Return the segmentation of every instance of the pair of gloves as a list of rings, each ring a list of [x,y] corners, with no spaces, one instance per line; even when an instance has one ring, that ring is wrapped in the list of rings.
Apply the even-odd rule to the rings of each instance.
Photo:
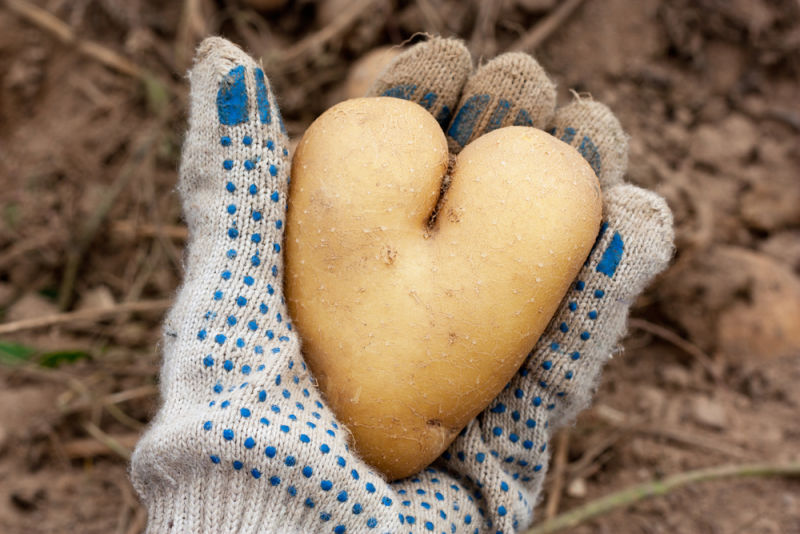
[[[547,469],[550,437],[589,403],[603,366],[623,333],[629,306],[652,277],[666,267],[672,252],[672,218],[664,201],[656,194],[622,182],[627,160],[627,139],[615,117],[601,104],[579,99],[556,110],[554,85],[532,57],[519,53],[501,55],[473,72],[471,57],[461,42],[435,38],[411,48],[396,59],[374,84],[369,96],[392,96],[415,101],[430,111],[444,129],[453,154],[481,134],[502,126],[523,125],[545,129],[577,149],[597,172],[603,192],[605,219],[593,251],[527,361],[490,406],[469,424],[434,464],[411,478],[388,483],[349,448],[346,428],[339,425],[315,386],[302,358],[301,345],[282,297],[283,262],[281,253],[290,167],[288,140],[270,84],[259,64],[233,44],[220,38],[208,38],[199,46],[191,76],[189,129],[184,145],[178,186],[189,229],[185,280],[165,320],[161,388],[163,405],[134,452],[131,470],[132,482],[148,510],[148,533],[377,532],[515,532],[529,526]]]

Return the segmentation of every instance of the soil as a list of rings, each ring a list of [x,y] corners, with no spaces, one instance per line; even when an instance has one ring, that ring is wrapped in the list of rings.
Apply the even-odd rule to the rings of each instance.
[[[608,366],[594,404],[569,430],[563,484],[557,509],[562,512],[619,489],[691,469],[748,462],[800,461],[800,179],[800,4],[793,0],[584,1],[534,53],[558,83],[562,103],[573,89],[610,105],[632,138],[628,180],[664,194],[675,214],[677,252],[671,268],[635,303],[625,347]],[[195,44],[206,34],[221,33],[263,59],[293,138],[342,95],[353,62],[375,48],[419,39],[418,31],[460,36],[484,59],[505,51],[558,7],[554,0],[508,0],[492,2],[374,0],[366,9],[360,2],[294,0],[157,2],[153,0],[38,0],[34,3],[8,0],[0,10],[0,311],[5,322],[69,311],[170,298],[181,280],[184,229],[174,188],[186,110],[186,73]],[[0,335],[0,533],[141,533],[145,518],[126,477],[126,457],[156,406],[160,308]],[[800,533],[800,480],[788,478],[735,478],[693,485],[597,518],[566,533]],[[59,42],[57,28],[19,15],[31,5],[42,7],[80,38],[98,44],[151,74],[146,82],[80,44]],[[542,518],[554,484],[550,482],[538,515]]]

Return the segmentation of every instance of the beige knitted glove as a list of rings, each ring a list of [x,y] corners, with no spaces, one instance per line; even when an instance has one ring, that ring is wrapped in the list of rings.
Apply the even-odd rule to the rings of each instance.
[[[471,74],[471,60],[460,42],[435,39],[415,47],[399,57],[377,83],[372,93],[409,98],[428,108],[447,129],[451,149],[457,151],[471,139],[491,129],[512,124],[554,128],[554,134],[577,148],[596,170],[604,190],[606,223],[577,281],[525,365],[496,401],[467,427],[438,462],[415,477],[388,484],[348,449],[346,435],[312,384],[283,301],[281,245],[289,166],[286,138],[274,98],[261,68],[238,48],[223,39],[209,38],[200,45],[191,75],[190,126],[184,147],[179,187],[190,232],[185,281],[165,322],[164,362],[161,377],[163,406],[134,453],[131,477],[149,512],[148,532],[511,532],[529,525],[547,462],[546,444],[553,430],[569,421],[589,400],[602,366],[623,332],[629,305],[647,282],[666,265],[672,249],[671,215],[661,197],[621,182],[626,160],[626,139],[615,118],[601,105],[580,100],[554,112],[554,88],[535,61],[519,53],[500,56]]]

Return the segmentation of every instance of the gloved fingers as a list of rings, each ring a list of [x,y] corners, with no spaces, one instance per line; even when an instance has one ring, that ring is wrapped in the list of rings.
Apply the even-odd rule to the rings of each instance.
[[[419,104],[430,112],[443,128],[449,123],[465,82],[472,69],[471,56],[462,41],[434,37],[427,41],[417,44],[397,57],[385,70],[371,88],[366,96],[387,96],[405,99]]]
[[[288,174],[287,140],[269,83],[259,65],[236,46],[220,38],[209,38],[200,45],[192,73],[189,130],[183,149],[179,186],[190,231],[184,282],[165,321],[164,363],[161,376],[163,402],[156,419],[132,456],[133,483],[150,512],[150,531],[211,532],[245,530],[259,524],[307,524],[309,532],[321,530],[334,521],[344,522],[353,516],[348,494],[375,495],[375,506],[356,521],[360,528],[395,518],[381,501],[390,491],[382,478],[350,455],[345,432],[326,408],[302,360],[299,341],[288,315],[282,295],[282,245]],[[276,510],[290,510],[276,519]]]
[[[249,356],[276,349],[294,334],[280,335],[282,330],[290,331],[281,299],[282,257],[281,253],[289,167],[286,135],[269,83],[259,65],[236,45],[213,36],[201,42],[190,78],[191,84],[189,129],[183,149],[179,186],[190,233],[187,260],[186,284],[167,319],[166,326],[175,325],[176,336],[166,336],[168,350],[173,343],[195,343],[207,372],[215,372],[225,366],[225,371],[254,369],[243,362]],[[266,324],[278,324],[281,328],[269,328]]]
[[[605,191],[604,224],[593,250],[555,315],[524,365],[501,393],[470,427],[460,434],[443,456],[449,469],[489,488],[499,481],[524,497],[517,505],[522,514],[540,487],[547,467],[547,445],[554,431],[567,423],[590,402],[602,368],[624,331],[629,307],[648,282],[666,267],[673,250],[672,215],[663,198],[650,191],[626,184],[619,184]]]
[[[268,81],[259,65],[241,49],[232,43],[218,37],[209,37],[200,44],[190,76],[191,87],[190,96],[189,128],[183,149],[179,187],[185,198],[201,190],[206,194],[224,197],[232,187],[242,188],[249,193],[251,183],[259,189],[252,197],[279,189],[285,196],[286,184],[276,182],[277,174],[266,164],[267,160],[279,160],[285,166],[287,153],[281,153],[286,144],[285,129]],[[227,185],[236,174],[243,177],[242,184]],[[186,210],[191,222],[191,210]],[[263,189],[268,182],[272,187]]]
[[[505,439],[517,445],[521,452],[503,444],[492,443],[484,437],[487,428],[482,415],[465,428],[441,458],[442,464],[452,476],[471,489],[481,516],[488,522],[491,528],[505,532],[514,532],[525,528],[533,521],[533,510],[543,483],[549,454],[546,447],[520,446],[523,442],[516,438],[505,435]],[[547,428],[537,429],[529,427],[525,439],[530,441],[535,433],[547,433]],[[493,426],[488,432],[493,436],[496,431]]]
[[[288,173],[286,142],[269,84],[254,61],[232,44],[214,37],[201,44],[192,74],[190,126],[181,167],[180,190],[190,228],[185,280],[165,324],[164,366],[161,374],[163,402],[156,420],[138,445],[132,459],[132,480],[149,512],[149,529],[154,532],[251,532],[287,530],[302,532],[401,532],[416,519],[406,520],[403,495],[350,451],[348,434],[325,404],[302,359],[299,339],[290,321],[282,294],[282,244]],[[409,530],[422,530],[429,521],[440,531],[456,523],[447,514],[468,509],[469,496],[449,497],[452,488],[429,479],[433,501],[447,500],[448,510],[440,509]],[[457,517],[459,527],[472,521],[469,511]],[[419,500],[420,510],[432,510],[432,503]]]
[[[469,481],[434,465],[426,468],[414,476],[392,482],[390,486],[395,491],[399,523],[405,527],[400,527],[400,531],[423,532],[452,532],[476,534],[498,525],[488,511],[487,505],[479,489]],[[513,532],[509,529],[504,532]]]
[[[618,120],[606,105],[588,99],[577,97],[573,102],[557,109],[548,129],[551,134],[572,146],[585,158],[597,175],[603,190],[622,182],[624,173],[628,162],[628,137],[623,130]]]
[[[494,129],[513,125],[530,126],[542,129],[548,124],[554,112],[556,99],[555,86],[538,62],[528,54],[514,52],[500,55],[479,68],[466,82],[453,118],[446,132],[451,153],[457,153],[472,140]]]
[[[605,191],[604,220],[597,241],[585,264],[526,362],[499,399],[484,414],[484,423],[491,429],[505,421],[514,429],[524,433],[527,427],[545,424],[550,428],[562,426],[588,404],[602,366],[610,356],[619,339],[624,333],[629,307],[651,279],[666,267],[673,252],[672,215],[664,199],[651,191],[627,184],[620,184]],[[513,414],[516,409],[521,415],[518,422]],[[510,433],[504,431],[507,440],[512,442]],[[533,424],[526,421],[534,413]],[[535,440],[533,445],[542,445],[541,440]]]
[[[545,422],[551,427],[562,426],[588,404],[602,367],[624,334],[629,308],[652,278],[665,269],[673,253],[673,231],[672,214],[664,199],[655,193],[629,184],[619,184],[604,191],[604,221],[595,244],[579,274],[525,364],[512,382],[505,396],[512,394],[520,407],[527,401],[532,408],[543,408],[547,415],[545,420],[540,416],[537,423]],[[486,414],[490,425],[499,414],[491,409]],[[518,400],[517,389],[525,392]]]

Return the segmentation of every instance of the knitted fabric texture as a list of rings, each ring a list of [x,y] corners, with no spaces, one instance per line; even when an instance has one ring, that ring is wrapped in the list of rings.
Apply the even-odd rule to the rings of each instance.
[[[621,183],[628,163],[628,139],[617,119],[605,105],[586,99],[577,98],[572,102],[558,109],[548,127],[548,132],[578,150],[590,164],[600,180],[602,188],[606,188]],[[576,124],[581,126],[580,134],[576,128]]]
[[[535,59],[525,53],[511,52],[497,57],[477,69],[468,79],[463,89],[458,109],[446,131],[450,152],[457,153],[470,142],[485,133],[506,126],[530,126],[543,129],[551,118],[555,109],[556,96],[555,86]]]
[[[300,345],[282,298],[283,265],[281,251],[289,167],[286,137],[271,88],[259,65],[238,48],[221,38],[209,38],[200,45],[192,72],[189,131],[183,149],[179,188],[190,233],[185,280],[165,321],[160,411],[134,452],[131,469],[133,484],[148,509],[148,533],[364,532],[511,532],[529,526],[547,465],[547,444],[554,429],[570,421],[589,401],[603,365],[623,331],[629,305],[652,276],[664,268],[672,251],[672,218],[663,200],[653,193],[603,178],[605,223],[584,268],[525,365],[493,403],[460,434],[440,460],[414,477],[388,484],[348,448],[346,433],[319,395],[302,359]],[[603,122],[605,107],[555,118],[557,130],[575,130],[573,139],[589,138],[606,170],[625,167],[612,140],[625,138],[616,120]],[[484,88],[492,101],[476,116],[469,138],[494,127],[491,117],[505,99],[513,109],[546,108],[551,100],[523,100],[518,90],[499,94],[500,84]],[[432,58],[415,49],[393,64],[407,73],[393,78],[405,82],[415,63],[405,56],[416,52],[423,78]],[[419,83],[431,94],[440,90],[434,76]],[[452,77],[446,78],[449,101],[459,102]],[[443,56],[439,71],[458,70],[447,62],[462,55]],[[392,66],[382,79],[392,79]]]
[[[419,104],[431,113],[443,128],[447,126],[458,103],[462,88],[472,69],[471,55],[463,43],[457,40],[436,38],[416,45],[396,58],[379,77],[369,91],[369,96],[390,96],[405,99]]]

